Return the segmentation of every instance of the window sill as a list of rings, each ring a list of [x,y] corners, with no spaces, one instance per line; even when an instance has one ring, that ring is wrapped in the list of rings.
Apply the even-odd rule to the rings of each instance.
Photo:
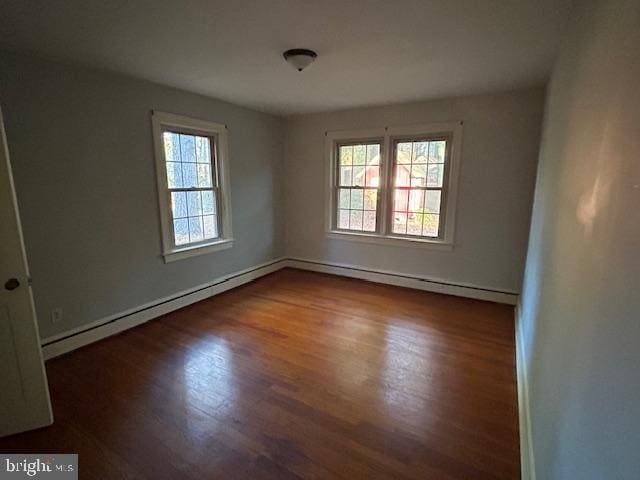
[[[233,247],[233,239],[223,239],[211,243],[203,244],[177,249],[164,253],[163,255],[165,263],[169,263],[175,261],[191,257],[214,252],[224,250]]]
[[[391,246],[431,249],[442,251],[453,251],[453,244],[449,242],[441,240],[431,240],[419,238],[412,238],[393,236],[384,236],[376,234],[355,233],[332,230],[328,232],[327,236],[331,239],[351,241],[370,243]]]

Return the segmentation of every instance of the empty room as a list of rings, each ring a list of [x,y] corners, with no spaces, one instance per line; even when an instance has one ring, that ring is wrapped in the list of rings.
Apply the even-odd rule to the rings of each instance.
[[[167,479],[638,480],[640,476],[640,133],[640,0],[55,0],[0,0],[0,479]]]

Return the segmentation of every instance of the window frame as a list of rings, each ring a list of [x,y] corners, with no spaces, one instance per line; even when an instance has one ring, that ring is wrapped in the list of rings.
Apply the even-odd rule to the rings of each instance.
[[[442,250],[453,250],[458,182],[460,163],[463,121],[450,122],[390,127],[373,129],[326,132],[327,182],[325,221],[325,229],[329,238],[343,240],[409,247],[428,248]],[[439,228],[439,238],[397,234],[392,233],[393,210],[393,168],[395,160],[395,145],[401,140],[437,139],[445,136],[448,140],[442,191],[441,208],[441,224]],[[338,217],[337,188],[339,169],[338,145],[350,142],[365,142],[368,141],[381,141],[380,161],[381,169],[377,217],[376,232],[362,232],[336,229]]]
[[[391,209],[388,221],[387,231],[393,236],[411,239],[419,239],[435,241],[443,241],[445,235],[447,215],[449,184],[448,184],[451,168],[451,154],[453,139],[453,135],[444,133],[435,133],[437,134],[396,136],[391,139],[391,153],[389,157],[391,173],[397,165],[397,144],[402,143],[429,142],[446,141],[446,146],[442,187],[414,187],[411,183],[409,187],[399,187],[393,182],[395,179],[392,172],[390,179],[389,197],[389,205],[393,206],[395,191],[400,188],[407,188],[409,192],[413,189],[418,189],[423,190],[424,194],[429,191],[441,191],[438,235],[434,237],[398,233],[393,231],[393,214],[396,210]]]
[[[228,130],[226,125],[159,111],[151,111],[158,197],[162,236],[162,253],[165,263],[222,250],[232,247],[234,239],[232,233],[228,149]],[[171,192],[175,189],[170,189],[168,185],[163,135],[166,131],[200,136],[210,138],[211,165],[212,179],[218,184],[211,186],[215,196],[218,227],[218,237],[184,245],[176,245],[173,230],[173,218],[171,206]],[[181,191],[203,190],[199,188],[192,189],[177,189]]]
[[[336,206],[336,211],[333,217],[332,229],[342,233],[347,233],[376,234],[380,232],[383,219],[381,213],[381,206],[383,193],[382,186],[382,181],[378,187],[365,186],[344,186],[340,185],[340,147],[363,145],[379,145],[380,152],[379,169],[379,176],[381,180],[383,176],[383,168],[382,161],[383,155],[384,139],[381,137],[365,140],[361,139],[353,140],[343,140],[345,139],[336,140],[333,144],[334,151],[335,173],[333,180],[333,201]],[[373,232],[364,230],[341,229],[338,225],[339,195],[342,188],[347,188],[351,190],[362,190],[364,195],[365,190],[369,189],[373,189],[377,190],[376,201],[376,228]],[[366,156],[364,167],[366,171]]]
[[[385,129],[343,131],[337,132],[326,132],[326,152],[328,160],[326,175],[328,180],[327,205],[325,212],[325,222],[327,231],[342,235],[360,235],[365,236],[378,235],[384,220],[381,216],[382,206],[385,202],[386,193],[383,188],[386,183],[383,179],[385,174],[382,160],[386,155],[385,151],[386,145],[384,140]],[[339,146],[351,143],[364,143],[367,142],[380,142],[380,172],[381,184],[378,189],[376,220],[376,232],[362,232],[338,229],[337,224],[339,169]]]

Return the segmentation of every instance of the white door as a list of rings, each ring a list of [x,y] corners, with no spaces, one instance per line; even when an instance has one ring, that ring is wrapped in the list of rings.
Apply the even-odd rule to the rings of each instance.
[[[10,164],[2,113],[0,109],[0,436],[7,435],[40,427],[51,424],[53,420],[32,295],[29,283],[29,275]]]

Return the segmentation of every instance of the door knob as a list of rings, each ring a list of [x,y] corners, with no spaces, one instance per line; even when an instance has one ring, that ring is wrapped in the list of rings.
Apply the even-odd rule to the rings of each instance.
[[[5,289],[10,291],[14,290],[20,286],[20,282],[15,278],[10,278],[10,279],[6,281],[4,285]]]

